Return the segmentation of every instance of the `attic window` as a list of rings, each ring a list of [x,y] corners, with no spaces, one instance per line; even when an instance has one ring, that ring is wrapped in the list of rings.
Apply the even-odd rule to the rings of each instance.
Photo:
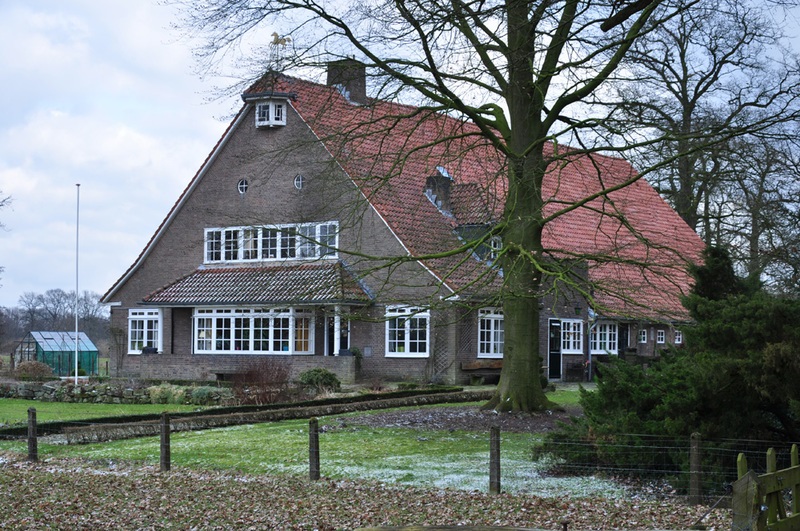
[[[294,185],[296,189],[300,190],[303,188],[305,180],[304,176],[301,174],[297,174],[294,179]]]
[[[286,101],[282,100],[270,100],[257,103],[255,111],[255,124],[257,128],[280,126],[286,126]]]
[[[242,179],[238,181],[237,185],[237,189],[240,194],[243,195],[247,192],[249,185],[248,181],[246,179]]]
[[[502,240],[500,236],[492,236],[488,241],[489,252],[488,253],[488,260],[493,262],[496,261],[499,256],[502,249]]]

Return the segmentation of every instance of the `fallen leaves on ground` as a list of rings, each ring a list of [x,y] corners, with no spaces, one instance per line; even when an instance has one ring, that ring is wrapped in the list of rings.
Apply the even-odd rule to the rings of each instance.
[[[298,477],[237,474],[229,472],[177,470],[162,474],[153,467],[56,459],[31,464],[18,456],[5,456],[0,461],[0,494],[4,507],[0,514],[0,529],[178,529],[211,530],[221,529],[344,530],[373,526],[429,525],[471,525],[525,527],[561,531],[566,520],[571,531],[625,529],[687,529],[707,511],[706,507],[692,507],[669,501],[540,498],[526,495],[491,495],[484,493],[384,485],[379,482],[331,480],[312,481]],[[729,529],[730,511],[715,510],[702,521],[709,530]]]

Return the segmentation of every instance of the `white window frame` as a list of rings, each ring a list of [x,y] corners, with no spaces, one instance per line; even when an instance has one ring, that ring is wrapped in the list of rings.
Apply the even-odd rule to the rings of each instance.
[[[297,308],[219,308],[199,307],[194,309],[192,340],[194,354],[226,354],[249,355],[277,354],[284,355],[313,355],[315,351],[315,317],[313,309]]]
[[[665,344],[666,342],[666,331],[663,329],[658,329],[656,332],[656,343],[659,344]]]
[[[678,330],[674,330],[674,343],[677,344],[682,344],[683,342],[683,336],[682,331]]]
[[[578,319],[561,319],[561,350],[562,354],[583,354],[583,321]]]
[[[487,242],[489,250],[488,255],[488,260],[491,262],[495,262],[499,256],[503,247],[502,238],[496,235],[489,238]]]
[[[309,260],[338,258],[338,248],[339,226],[337,220],[318,223],[290,224],[267,226],[208,228],[204,230],[204,264],[269,261],[277,261],[290,259]],[[265,245],[269,241],[270,246]]]
[[[599,321],[591,327],[590,342],[590,354],[595,355],[602,355],[606,354],[613,355],[618,355],[618,323],[611,321]]]
[[[501,308],[492,307],[480,309],[478,313],[478,348],[477,357],[489,359],[502,359],[504,346],[504,316]]]
[[[638,333],[638,343],[641,344],[646,344],[648,341],[648,336],[647,329],[645,328],[641,328]]]
[[[128,310],[128,337],[127,341],[128,349],[128,354],[141,354],[144,347],[155,347],[159,353],[163,351],[163,322],[161,309],[155,308],[132,308]]]
[[[255,125],[257,128],[281,126],[286,126],[287,105],[289,103],[285,100],[267,100],[255,103]]]
[[[385,341],[385,358],[429,358],[430,346],[430,312],[427,308],[407,306],[394,306],[386,308]],[[424,339],[419,340],[420,334],[424,335]],[[420,349],[420,344],[424,344],[424,349]]]
[[[204,263],[218,262],[222,261],[223,254],[222,253],[222,239],[223,229],[205,229],[204,238]]]

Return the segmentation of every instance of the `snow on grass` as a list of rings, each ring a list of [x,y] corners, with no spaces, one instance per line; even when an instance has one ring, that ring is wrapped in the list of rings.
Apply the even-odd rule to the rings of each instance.
[[[326,476],[337,478],[357,478],[377,480],[386,483],[393,483],[430,488],[447,488],[469,491],[488,491],[488,453],[460,454],[458,461],[447,462],[438,460],[422,459],[418,456],[408,457],[388,457],[377,464],[371,463],[365,467],[346,463],[323,462],[322,467]],[[615,482],[592,476],[572,477],[546,477],[536,470],[536,463],[523,459],[501,458],[501,490],[514,494],[532,494],[540,497],[603,498],[615,499],[626,497],[626,491]]]
[[[328,427],[320,436],[321,474],[331,479],[369,479],[391,484],[484,492],[488,491],[489,471],[488,433],[435,431],[421,431],[398,428]],[[285,475],[303,477],[308,475],[308,422],[301,420],[223,428],[203,431],[174,433],[171,437],[172,468],[185,468],[199,470],[230,470],[258,474]],[[595,477],[548,477],[542,473],[549,463],[531,461],[531,448],[537,438],[528,434],[509,433],[502,436],[501,451],[501,485],[503,491],[516,494],[532,494],[543,497],[604,498],[616,499],[625,495],[623,488],[611,481]],[[101,460],[157,464],[159,460],[159,437],[149,437],[107,443],[76,446],[59,446],[41,445],[40,454]]]

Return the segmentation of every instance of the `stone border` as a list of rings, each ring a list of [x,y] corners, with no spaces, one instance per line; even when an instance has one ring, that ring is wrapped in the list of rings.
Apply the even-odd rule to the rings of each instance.
[[[493,390],[483,391],[432,394],[398,398],[377,399],[359,402],[297,407],[290,407],[261,411],[195,416],[188,418],[177,417],[170,420],[170,431],[192,431],[231,426],[336,415],[352,412],[447,403],[455,403],[488,400],[494,394]],[[155,419],[142,422],[65,427],[61,435],[55,436],[51,441],[66,444],[82,444],[158,435],[160,431],[160,419]]]

